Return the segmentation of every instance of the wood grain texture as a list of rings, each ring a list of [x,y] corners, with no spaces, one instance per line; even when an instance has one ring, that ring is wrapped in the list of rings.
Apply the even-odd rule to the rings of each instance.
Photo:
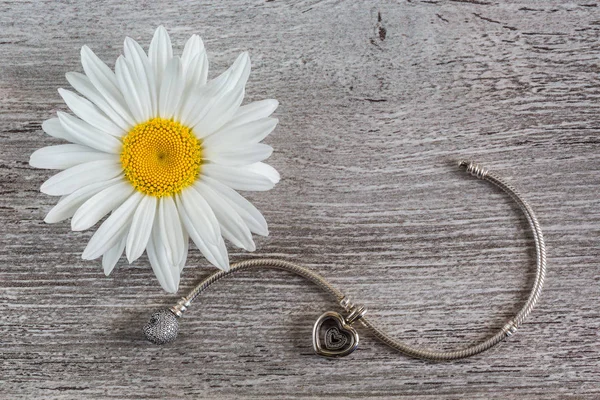
[[[0,15],[0,260],[0,399],[325,398],[600,398],[599,236],[600,232],[600,80],[600,8],[594,0],[554,1],[365,1],[272,0],[159,2],[83,1],[1,2]],[[80,69],[79,48],[86,43],[112,66],[127,34],[147,46],[157,25],[165,24],[178,51],[192,32],[202,35],[208,49],[212,76],[226,68],[240,51],[249,49],[254,66],[247,90],[248,100],[278,98],[280,125],[266,141],[276,149],[271,161],[284,178],[271,193],[247,193],[269,220],[271,236],[257,239],[258,250],[252,255],[230,248],[232,261],[258,256],[290,259],[315,269],[356,300],[360,300],[389,331],[411,344],[447,349],[476,342],[500,327],[525,299],[533,274],[532,240],[525,221],[504,194],[457,171],[454,160],[468,156],[503,174],[526,195],[539,215],[548,245],[549,271],[541,302],[516,336],[489,352],[457,362],[435,363],[411,359],[389,350],[363,331],[360,349],[348,359],[333,361],[314,357],[309,337],[314,319],[335,304],[303,279],[278,271],[246,272],[216,286],[185,316],[177,344],[158,348],[143,341],[139,330],[154,309],[173,304],[175,297],[161,291],[144,256],[132,266],[121,263],[110,278],[104,277],[99,261],[85,262],[79,257],[91,233],[70,233],[68,222],[47,226],[42,219],[56,200],[39,193],[39,185],[52,173],[29,168],[28,157],[34,149],[57,142],[40,131],[41,122],[65,107],[55,89],[68,86],[63,73]],[[197,250],[191,252],[180,290],[182,294],[211,271]]]

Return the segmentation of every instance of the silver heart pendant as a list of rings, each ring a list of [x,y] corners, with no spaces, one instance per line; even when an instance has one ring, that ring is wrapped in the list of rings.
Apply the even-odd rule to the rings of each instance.
[[[358,347],[359,341],[359,336],[357,332],[351,325],[354,322],[361,318],[366,313],[366,309],[362,306],[355,307],[347,299],[343,299],[339,304],[351,313],[347,318],[336,312],[331,311],[323,313],[316,321],[313,328],[313,347],[316,354],[325,357],[343,357],[349,355]]]
[[[349,355],[358,347],[359,337],[355,329],[347,323],[345,318],[337,312],[329,311],[321,315],[317,320],[313,328],[313,347],[316,354],[326,357],[341,357]]]

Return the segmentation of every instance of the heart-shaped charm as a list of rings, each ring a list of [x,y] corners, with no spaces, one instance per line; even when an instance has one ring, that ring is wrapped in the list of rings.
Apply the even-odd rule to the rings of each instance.
[[[321,356],[330,357],[342,357],[350,354],[358,347],[359,339],[358,334],[354,328],[348,324],[346,320],[343,316],[336,312],[329,311],[321,315],[315,323],[313,330],[313,345],[315,353]]]

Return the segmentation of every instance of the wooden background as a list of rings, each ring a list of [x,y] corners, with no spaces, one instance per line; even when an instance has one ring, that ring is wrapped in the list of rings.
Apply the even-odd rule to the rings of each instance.
[[[595,0],[554,1],[444,0],[370,1],[271,0],[162,2],[64,1],[0,2],[0,399],[344,398],[600,398],[600,314],[599,310],[600,156],[600,8]],[[42,218],[57,200],[39,193],[39,186],[52,172],[32,169],[27,162],[32,150],[58,142],[42,133],[40,123],[65,107],[55,89],[68,86],[63,73],[80,69],[79,50],[86,43],[112,67],[127,34],[147,47],[157,25],[166,25],[178,52],[191,34],[200,33],[208,47],[212,76],[226,68],[240,51],[249,50],[253,63],[247,99],[278,98],[280,125],[266,141],[276,149],[271,161],[283,178],[272,192],[247,194],[269,220],[271,237],[257,239],[258,250],[252,255],[231,249],[231,261],[260,256],[297,261],[316,270],[356,300],[362,301],[390,332],[410,344],[446,349],[475,343],[499,328],[525,299],[533,277],[532,240],[525,221],[504,194],[457,171],[455,160],[469,156],[502,174],[522,190],[539,215],[547,241],[549,261],[547,282],[540,304],[515,336],[489,352],[457,362],[435,363],[410,359],[387,348],[363,330],[360,349],[347,359],[331,361],[313,356],[310,337],[313,320],[336,305],[303,279],[278,271],[246,272],[216,286],[184,317],[176,344],[159,348],[144,342],[139,331],[151,312],[176,301],[159,288],[145,256],[133,265],[120,264],[110,278],[104,277],[99,261],[82,261],[80,255],[92,232],[72,233],[68,222],[47,226]],[[182,294],[212,271],[196,249],[190,255],[180,290]]]

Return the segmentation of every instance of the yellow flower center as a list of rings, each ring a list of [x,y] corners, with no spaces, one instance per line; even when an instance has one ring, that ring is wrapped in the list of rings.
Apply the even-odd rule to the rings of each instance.
[[[123,137],[123,148],[120,158],[126,179],[141,193],[157,197],[172,196],[193,183],[199,175],[202,162],[202,149],[200,140],[196,138],[191,129],[172,120],[160,118],[155,118],[137,125]]]

